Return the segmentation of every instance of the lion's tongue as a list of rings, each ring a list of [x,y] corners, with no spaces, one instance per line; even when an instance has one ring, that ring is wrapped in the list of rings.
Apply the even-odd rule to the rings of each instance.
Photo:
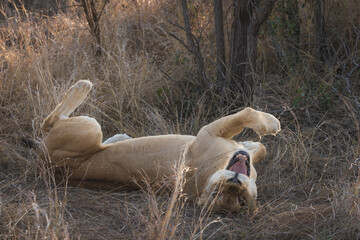
[[[232,171],[246,175],[247,175],[247,168],[245,164],[245,161],[240,160],[236,162],[230,169]]]

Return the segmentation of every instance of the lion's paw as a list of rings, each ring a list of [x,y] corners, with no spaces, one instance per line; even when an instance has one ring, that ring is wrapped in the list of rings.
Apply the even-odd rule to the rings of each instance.
[[[79,105],[84,101],[92,87],[93,84],[88,80],[79,80],[77,83],[70,87],[67,94],[65,98],[65,105],[69,107],[67,108],[73,109],[70,111],[72,111]]]
[[[260,137],[267,135],[276,135],[281,129],[280,123],[278,119],[272,115],[264,112],[256,111],[256,115],[254,116],[256,119],[253,123],[251,127],[252,128],[258,133]]]
[[[264,113],[264,116],[266,128],[267,129],[264,135],[270,135],[268,134],[275,135],[279,132],[280,132],[281,128],[281,127],[280,123],[278,119],[272,115],[267,113]]]
[[[62,103],[59,104],[55,111],[56,115],[61,118],[67,118],[79,105],[83,103],[92,87],[92,83],[90,81],[86,80],[81,80],[77,82],[77,83],[70,87]]]
[[[77,83],[72,86],[69,90],[69,94],[72,95],[76,95],[87,96],[87,95],[92,88],[92,84],[93,85],[89,80],[79,80]]]

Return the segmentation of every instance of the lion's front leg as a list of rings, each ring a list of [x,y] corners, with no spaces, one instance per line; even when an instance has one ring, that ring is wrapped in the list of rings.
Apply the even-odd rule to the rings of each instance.
[[[261,136],[272,134],[275,135],[281,130],[280,123],[277,118],[270,114],[259,111],[253,109],[248,107],[239,112],[238,113],[221,118],[204,127],[201,131],[207,131],[210,135],[217,136],[229,139],[233,137],[239,133],[245,128],[251,128]]]
[[[80,80],[69,89],[66,94],[61,103],[59,103],[55,109],[49,114],[43,122],[41,128],[45,132],[49,132],[56,122],[61,119],[68,118],[71,113],[80,105],[81,105],[87,96],[92,87],[92,83],[87,80]]]

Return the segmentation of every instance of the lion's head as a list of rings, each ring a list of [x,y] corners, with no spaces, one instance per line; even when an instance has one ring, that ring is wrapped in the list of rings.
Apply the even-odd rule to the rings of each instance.
[[[208,181],[199,201],[199,205],[205,205],[212,206],[215,211],[224,210],[232,212],[238,212],[247,207],[250,214],[256,213],[257,209],[256,201],[257,195],[257,188],[255,183],[255,179],[251,178],[250,177],[252,165],[250,159],[250,155],[246,152],[241,150],[234,153],[228,164],[226,169],[215,172]]]

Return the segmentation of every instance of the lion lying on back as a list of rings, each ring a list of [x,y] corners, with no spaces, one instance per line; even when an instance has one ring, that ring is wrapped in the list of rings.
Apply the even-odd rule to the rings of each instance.
[[[42,130],[47,134],[44,140],[51,162],[56,168],[68,167],[71,179],[78,180],[109,181],[119,184],[130,184],[137,179],[141,180],[145,174],[150,181],[161,176],[168,177],[174,174],[174,167],[177,161],[183,156],[186,167],[193,170],[186,174],[184,191],[188,196],[198,198],[199,205],[205,205],[212,202],[215,210],[240,211],[245,202],[251,214],[256,211],[257,188],[255,183],[257,175],[254,165],[266,156],[266,148],[260,142],[236,142],[230,139],[246,128],[251,128],[261,136],[271,134],[275,134],[280,131],[280,123],[275,117],[269,114],[247,108],[235,114],[221,118],[202,128],[196,136],[182,135],[167,135],[153,136],[130,139],[121,135],[117,135],[103,143],[101,127],[95,119],[86,116],[68,117],[84,101],[92,87],[92,82],[85,80],[80,80],[69,89],[63,100],[45,120],[42,125]]]

